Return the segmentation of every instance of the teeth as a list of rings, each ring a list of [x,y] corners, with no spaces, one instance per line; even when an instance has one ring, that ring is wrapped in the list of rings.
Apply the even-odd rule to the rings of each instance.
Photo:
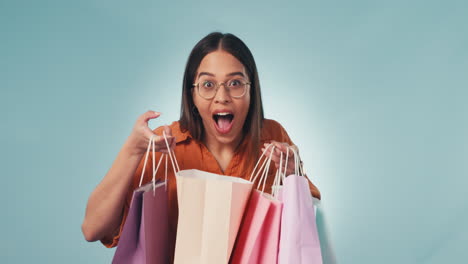
[[[232,113],[225,112],[221,112],[223,113],[218,113],[215,115],[224,116],[231,114]]]

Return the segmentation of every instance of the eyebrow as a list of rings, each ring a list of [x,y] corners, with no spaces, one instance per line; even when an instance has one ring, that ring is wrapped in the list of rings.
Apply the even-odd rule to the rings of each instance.
[[[245,77],[245,75],[241,72],[233,72],[228,74],[225,76],[231,77],[237,75],[241,75],[239,76]],[[215,75],[211,73],[207,72],[200,72],[198,75],[198,79],[201,76],[206,75],[214,77]]]

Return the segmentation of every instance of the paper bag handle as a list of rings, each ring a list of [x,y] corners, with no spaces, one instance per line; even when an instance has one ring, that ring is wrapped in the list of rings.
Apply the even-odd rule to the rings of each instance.
[[[308,181],[312,183],[312,182],[305,172],[305,170],[302,165],[301,167],[300,157],[298,153],[295,149],[291,147],[292,152],[293,151],[295,158],[295,167],[296,175],[302,176],[306,178]]]
[[[255,166],[253,170],[252,171],[251,176],[249,180],[249,181],[254,182],[257,178],[259,174],[263,169],[265,165],[266,164],[268,159],[265,156],[265,159],[260,167],[256,173],[256,170],[262,159],[265,155],[266,150],[270,147],[273,146],[272,152],[273,151],[275,147],[274,145],[270,143],[270,144],[267,145],[264,152],[263,151]]]
[[[284,180],[286,176],[288,162],[289,156],[289,146],[287,149],[286,155],[284,172],[281,171],[281,169],[283,161],[283,154],[281,151],[280,156],[280,161],[279,168],[276,173],[275,178],[275,179],[272,186],[274,186],[275,188],[272,187],[272,196],[276,198],[278,196],[279,188],[279,187]]]
[[[153,173],[152,177],[153,187],[153,191],[155,188],[155,177],[156,173],[158,170],[163,156],[160,158],[157,166],[155,169],[155,144],[154,139],[155,135],[154,134],[150,137],[149,141],[145,157],[144,164],[142,170],[142,171],[140,178],[139,185],[140,188],[142,184],[148,158],[151,146],[152,144],[152,157]]]
[[[177,160],[175,156],[175,152],[171,149],[168,143],[167,137],[165,133],[165,131],[163,131],[163,135],[166,145],[168,152],[172,165],[174,171],[174,175],[177,175],[177,172],[180,171],[180,168],[178,164]]]
[[[261,193],[263,193],[265,188],[266,183],[266,179],[267,179],[270,166],[272,158],[273,153],[275,146],[273,146],[272,150],[269,157],[266,160],[265,158],[266,163],[266,167],[265,168],[257,186],[257,190],[259,188],[262,181],[263,181],[263,185]],[[262,165],[265,165],[265,161],[264,164]]]

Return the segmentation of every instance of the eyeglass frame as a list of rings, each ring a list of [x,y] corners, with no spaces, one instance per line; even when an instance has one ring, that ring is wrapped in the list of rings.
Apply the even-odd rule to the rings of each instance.
[[[199,95],[199,96],[207,100],[209,100],[213,99],[216,95],[221,85],[223,85],[228,92],[229,92],[229,96],[230,96],[237,99],[240,98],[241,98],[246,94],[247,90],[247,85],[249,85],[250,87],[251,82],[246,82],[241,84],[244,85],[244,92],[242,95],[238,96],[234,96],[230,94],[230,90],[229,86],[227,86],[225,82],[216,83],[216,89],[214,94],[213,97],[209,98],[202,96],[200,92],[200,85],[199,87],[200,82],[193,84],[193,88],[197,87],[197,91]]]

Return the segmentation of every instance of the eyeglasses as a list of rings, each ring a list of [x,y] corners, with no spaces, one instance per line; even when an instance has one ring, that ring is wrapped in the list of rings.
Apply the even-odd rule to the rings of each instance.
[[[224,83],[222,82],[217,84],[213,82],[208,80],[202,81],[198,83],[193,84],[197,89],[198,93],[202,98],[207,99],[213,99],[221,85],[224,85],[231,97],[236,98],[240,98],[244,96],[247,90],[247,86],[251,84],[250,82],[243,82],[237,79],[233,79],[228,81]]]

